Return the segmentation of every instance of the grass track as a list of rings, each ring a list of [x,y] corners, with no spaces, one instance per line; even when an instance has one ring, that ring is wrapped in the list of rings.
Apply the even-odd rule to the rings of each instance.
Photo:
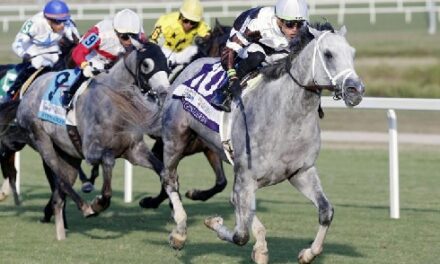
[[[23,206],[15,208],[11,199],[0,205],[0,218],[2,222],[0,227],[1,263],[210,263],[249,263],[253,240],[242,248],[221,241],[203,225],[204,217],[221,214],[230,228],[234,222],[233,210],[228,203],[231,183],[225,191],[206,203],[183,200],[188,214],[189,239],[184,250],[177,253],[167,246],[167,236],[173,225],[170,219],[168,206],[164,205],[157,210],[151,211],[141,210],[136,203],[145,194],[155,194],[159,187],[157,177],[149,171],[136,168],[134,179],[134,203],[123,204],[123,171],[119,162],[113,180],[114,194],[111,207],[97,218],[84,219],[69,202],[68,217],[70,228],[67,240],[60,242],[55,240],[54,224],[40,224],[38,220],[48,195],[48,190],[36,152],[25,150],[22,157],[22,188]],[[327,238],[324,254],[315,263],[436,263],[440,255],[437,248],[440,242],[440,232],[437,225],[440,221],[438,164],[440,160],[439,151],[434,149],[406,148],[400,151],[401,193],[401,220],[391,220],[388,216],[388,161],[386,149],[332,149],[324,147],[317,163],[323,185],[329,198],[335,206],[335,218]],[[286,182],[259,191],[257,212],[268,232],[267,237],[271,259],[271,263],[294,263],[298,252],[314,238],[317,225],[317,215],[312,205]],[[210,186],[213,181],[212,173],[202,155],[197,155],[183,161],[179,169],[183,192],[194,186],[204,188]],[[230,166],[226,166],[228,175],[231,175]],[[96,193],[86,196],[89,201]]]

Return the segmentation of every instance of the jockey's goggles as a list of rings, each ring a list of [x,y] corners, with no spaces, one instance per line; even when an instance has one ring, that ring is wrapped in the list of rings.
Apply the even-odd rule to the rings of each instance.
[[[288,28],[295,28],[295,27],[299,29],[300,28],[304,25],[305,21],[303,20],[288,20],[280,19],[283,24]]]
[[[180,18],[184,24],[189,24],[194,27],[195,25],[196,27],[199,23],[199,22],[191,20],[186,18],[181,15],[180,14]]]
[[[128,33],[117,33],[117,36],[121,39],[125,41],[130,40],[128,39],[132,38],[137,40],[138,38],[138,34]]]
[[[47,19],[52,23],[56,25],[60,25],[65,23],[67,21],[65,20],[60,20],[48,18],[46,16],[46,20]]]

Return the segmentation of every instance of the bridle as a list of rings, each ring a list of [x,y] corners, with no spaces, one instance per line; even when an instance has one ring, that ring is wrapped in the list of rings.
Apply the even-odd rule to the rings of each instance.
[[[326,89],[334,92],[333,98],[336,100],[339,100],[345,97],[344,85],[349,76],[354,73],[353,69],[349,68],[343,70],[333,76],[328,69],[326,65],[323,57],[322,52],[318,52],[320,47],[319,45],[324,36],[332,31],[324,31],[318,38],[315,43],[312,60],[312,75],[313,85],[304,85],[299,82],[292,74],[288,68],[287,70],[288,74],[297,85],[305,89],[313,92],[320,95],[323,89]],[[316,54],[318,54],[321,64],[327,76],[331,83],[332,84],[324,85],[318,84],[315,79]],[[337,81],[341,78],[343,78],[341,85],[338,88]]]
[[[138,50],[134,50],[136,53],[136,68],[135,70],[136,74],[129,68],[126,61],[126,57],[128,57],[128,53],[125,57],[124,55],[123,59],[124,65],[126,69],[134,79],[135,80],[135,84],[141,91],[143,95],[151,90],[151,88],[148,84],[148,77],[146,76],[141,77],[140,70],[141,69],[140,64],[142,63],[142,59],[139,58]]]

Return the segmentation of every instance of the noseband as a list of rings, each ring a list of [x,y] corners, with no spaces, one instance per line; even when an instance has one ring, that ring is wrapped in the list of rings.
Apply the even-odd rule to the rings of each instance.
[[[326,35],[332,31],[326,31],[321,34],[318,38],[315,43],[312,60],[312,78],[314,85],[306,85],[300,84],[298,80],[293,76],[289,68],[287,72],[296,84],[305,89],[316,93],[320,95],[322,90],[325,89],[335,92],[333,97],[335,100],[339,100],[343,98],[345,93],[343,88],[346,80],[354,71],[350,68],[343,70],[334,76],[332,76],[326,65],[323,57],[322,52],[318,52],[319,50],[319,45],[322,38]],[[315,77],[316,54],[318,53],[321,64],[329,79],[332,84],[326,85],[321,85],[316,82]],[[336,81],[342,77],[343,79],[341,84],[339,88]]]

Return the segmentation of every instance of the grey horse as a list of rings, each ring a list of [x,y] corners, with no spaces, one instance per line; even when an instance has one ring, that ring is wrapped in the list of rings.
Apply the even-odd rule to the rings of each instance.
[[[18,105],[16,116],[19,127],[28,132],[31,146],[38,151],[53,173],[57,176],[52,197],[55,218],[56,236],[58,240],[65,239],[65,227],[62,213],[66,194],[70,196],[85,216],[95,215],[109,207],[112,194],[111,182],[112,170],[115,164],[115,158],[124,158],[133,164],[153,169],[158,173],[162,170],[162,164],[147,147],[143,139],[144,135],[148,130],[151,121],[157,118],[143,113],[157,113],[159,106],[155,103],[146,104],[147,100],[154,100],[142,93],[139,87],[144,90],[151,88],[160,93],[165,93],[169,86],[166,61],[165,57],[157,45],[148,43],[141,49],[133,51],[114,65],[108,73],[101,73],[90,82],[88,87],[82,95],[78,98],[76,106],[77,128],[82,144],[80,149],[76,148],[70,139],[66,127],[58,125],[39,119],[37,115],[45,89],[57,73],[48,73],[38,78],[31,86]],[[93,165],[100,164],[103,169],[103,185],[100,196],[96,197],[92,204],[85,202],[75,191],[72,187],[77,175],[77,170],[82,159]]]
[[[262,79],[236,103],[231,115],[231,127],[230,140],[233,151],[234,182],[231,202],[235,208],[236,225],[233,230],[228,229],[220,216],[210,217],[205,220],[205,225],[216,232],[220,239],[239,245],[244,245],[250,240],[249,228],[256,239],[251,258],[257,263],[267,263],[269,259],[267,244],[265,239],[266,231],[256,214],[256,191],[260,188],[287,180],[318,207],[319,219],[319,229],[311,246],[302,250],[297,258],[300,263],[311,263],[315,257],[322,252],[324,239],[333,218],[334,210],[323,191],[315,165],[320,148],[320,134],[318,110],[320,105],[321,91],[325,89],[333,91],[335,99],[343,99],[348,108],[359,104],[365,91],[364,85],[354,70],[354,50],[345,39],[346,27],[336,31],[326,22],[328,30],[323,27],[304,27],[298,39],[300,50],[296,50],[284,60],[277,64],[262,69]],[[164,187],[173,206],[176,226],[169,235],[170,245],[174,248],[179,249],[183,248],[187,235],[187,216],[178,194],[179,185],[176,170],[187,141],[196,134],[226,161],[228,156],[224,153],[220,135],[200,123],[188,112],[183,109],[181,100],[166,100],[163,113],[164,169],[161,174]],[[202,58],[189,65],[172,85],[172,90],[198,73],[204,64],[217,61]],[[250,140],[247,145],[245,138],[246,129]]]

